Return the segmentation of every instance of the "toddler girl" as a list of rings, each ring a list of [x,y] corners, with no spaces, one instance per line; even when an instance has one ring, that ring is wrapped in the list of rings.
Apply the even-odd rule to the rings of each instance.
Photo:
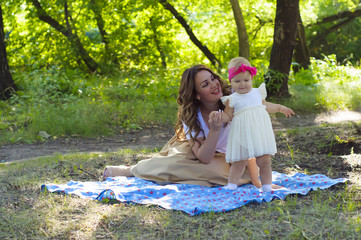
[[[236,189],[238,180],[243,173],[249,159],[256,158],[256,162],[259,168],[260,177],[263,191],[271,191],[272,177],[271,156],[277,152],[275,139],[270,118],[265,105],[265,99],[267,95],[265,84],[263,82],[259,88],[252,88],[252,83],[253,77],[257,72],[256,68],[251,66],[250,62],[246,59],[242,57],[238,57],[231,60],[228,66],[229,80],[234,93],[230,95],[221,98],[222,102],[226,107],[223,112],[212,112],[209,118],[221,117],[223,122],[228,122],[232,120],[230,133],[229,133],[226,151],[226,161],[231,164],[229,175],[228,184],[225,188],[232,190]],[[294,112],[289,108],[277,104],[278,111],[283,113],[289,118]]]

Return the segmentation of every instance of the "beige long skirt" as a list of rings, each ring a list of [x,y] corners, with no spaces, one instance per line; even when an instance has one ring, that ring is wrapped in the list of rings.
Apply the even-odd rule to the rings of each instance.
[[[149,159],[139,161],[138,163],[131,168],[131,173],[136,177],[161,183],[180,183],[200,185],[210,187],[218,185],[226,185],[228,182],[228,176],[230,165],[225,160],[225,154],[221,153],[216,153],[210,163],[206,164],[199,161],[195,156],[192,151],[188,140],[178,140],[176,136],[173,136],[160,152],[155,156]],[[242,176],[238,185],[243,185],[251,182],[247,169],[246,169],[245,174]]]

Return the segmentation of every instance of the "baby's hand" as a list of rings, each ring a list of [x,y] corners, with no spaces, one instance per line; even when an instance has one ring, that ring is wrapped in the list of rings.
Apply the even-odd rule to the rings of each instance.
[[[222,112],[218,111],[212,111],[209,116],[209,120],[208,121],[210,128],[220,128],[222,125],[223,124],[222,119]]]
[[[286,117],[290,117],[295,114],[292,109],[289,108],[284,106],[281,106],[280,108],[280,112],[284,114]]]

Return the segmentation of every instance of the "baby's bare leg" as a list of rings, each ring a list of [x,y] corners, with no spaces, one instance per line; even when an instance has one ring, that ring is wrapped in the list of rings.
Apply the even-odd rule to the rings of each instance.
[[[260,171],[260,175],[263,191],[270,191],[272,190],[271,186],[272,182],[272,173],[271,160],[271,156],[269,155],[264,155],[260,157],[257,157],[256,160],[258,167],[259,165]]]
[[[232,163],[230,169],[228,181],[228,185],[224,188],[228,189],[233,190],[237,188],[237,183],[238,183],[240,178],[243,174],[246,166],[247,166],[248,162],[248,160],[240,160],[240,161]]]

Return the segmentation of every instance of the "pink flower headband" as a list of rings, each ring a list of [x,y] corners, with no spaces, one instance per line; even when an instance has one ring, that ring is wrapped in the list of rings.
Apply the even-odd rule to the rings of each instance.
[[[257,74],[257,70],[256,67],[252,67],[245,65],[242,62],[241,65],[242,66],[230,68],[228,72],[229,76],[229,78],[228,76],[230,82],[233,77],[242,72],[246,72],[247,70],[251,75],[253,80],[253,76]]]

